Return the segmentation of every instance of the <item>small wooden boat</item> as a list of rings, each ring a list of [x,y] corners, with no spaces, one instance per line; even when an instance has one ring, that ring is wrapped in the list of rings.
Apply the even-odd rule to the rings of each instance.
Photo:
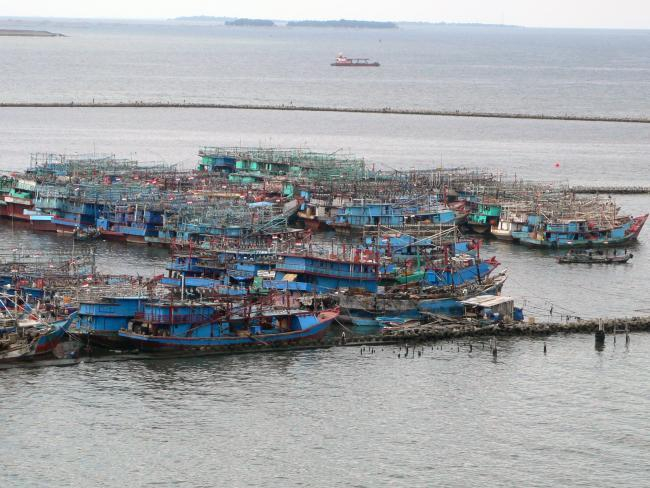
[[[626,250],[619,254],[618,251],[610,252],[589,250],[579,251],[571,250],[566,255],[558,257],[558,262],[561,263],[602,264],[611,264],[626,263],[633,257],[633,253],[628,253]]]

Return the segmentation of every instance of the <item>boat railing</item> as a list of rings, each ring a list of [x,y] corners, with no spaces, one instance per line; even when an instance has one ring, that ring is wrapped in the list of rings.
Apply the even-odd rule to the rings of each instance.
[[[223,317],[223,311],[213,311],[209,313],[191,313],[187,314],[181,313],[153,314],[149,312],[139,312],[135,314],[135,319],[139,321],[153,324],[162,325],[193,324],[206,323]]]
[[[351,279],[355,278],[360,279],[376,279],[376,273],[374,269],[368,269],[368,271],[354,271],[354,268],[359,265],[374,266],[377,264],[373,262],[360,262],[358,263],[344,263],[344,266],[349,266],[349,269],[341,268],[334,268],[306,265],[281,263],[276,266],[277,271],[302,274],[300,273],[305,273],[314,274]]]

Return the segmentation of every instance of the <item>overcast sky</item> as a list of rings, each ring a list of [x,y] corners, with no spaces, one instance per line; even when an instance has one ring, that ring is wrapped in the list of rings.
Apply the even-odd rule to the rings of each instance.
[[[309,0],[181,0],[177,1],[161,0],[0,0],[0,16],[90,17],[109,18],[146,18],[161,19],[182,16],[201,15],[283,19],[336,19],[340,18],[366,20],[503,23],[529,26],[574,27],[650,28],[650,0],[406,0],[331,0],[327,1]]]

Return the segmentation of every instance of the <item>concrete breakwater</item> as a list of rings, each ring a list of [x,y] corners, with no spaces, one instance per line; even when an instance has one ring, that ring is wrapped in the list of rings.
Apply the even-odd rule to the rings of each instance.
[[[166,102],[146,102],[142,101],[130,102],[96,102],[0,102],[0,108],[137,108],[230,109],[253,110],[296,111],[382,114],[458,117],[517,119],[548,120],[599,122],[634,123],[650,123],[650,118],[646,117],[602,116],[557,114],[536,114],[447,110],[412,109],[387,107],[375,108],[314,106],[258,104],[241,104]]]

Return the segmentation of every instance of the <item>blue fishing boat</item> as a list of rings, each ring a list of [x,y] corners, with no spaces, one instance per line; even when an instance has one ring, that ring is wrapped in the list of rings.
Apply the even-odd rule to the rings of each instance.
[[[0,333],[0,363],[33,360],[51,355],[54,349],[62,340],[75,317],[73,313],[69,318],[59,321],[48,323],[28,318],[24,319],[16,319],[15,329],[9,333]]]
[[[506,280],[506,274],[504,272],[493,277],[484,277],[481,283],[474,281],[458,286],[432,287],[419,289],[411,288],[405,288],[401,291],[395,290],[382,294],[375,294],[352,292],[341,293],[337,295],[338,303],[341,309],[341,320],[348,322],[356,326],[373,327],[382,326],[381,317],[388,316],[399,317],[405,320],[421,319],[424,315],[430,313],[452,315],[462,315],[463,309],[462,300],[472,297],[484,295],[497,295],[501,290]]]
[[[450,256],[461,254],[476,254],[480,246],[480,241],[472,239],[459,239],[452,228],[443,235],[438,234],[435,238],[429,237],[419,237],[403,233],[381,233],[377,236],[368,236],[365,241],[366,247],[376,248],[382,256],[390,257],[394,261],[400,261],[408,259],[415,259],[419,256],[424,259],[436,254],[441,255],[445,253]]]
[[[294,346],[317,341],[323,337],[331,324],[339,315],[339,309],[333,309],[320,311],[248,309],[244,306],[241,310],[231,310],[231,313],[224,312],[220,306],[214,304],[192,303],[158,303],[145,305],[140,324],[127,329],[120,330],[119,337],[129,342],[131,346],[146,351],[192,351],[236,352],[249,349],[260,349],[285,346]]]
[[[512,235],[521,243],[528,246],[554,249],[559,248],[565,248],[611,246],[619,246],[637,239],[648,217],[648,213],[637,217],[626,217],[618,218],[608,225],[600,225],[590,220],[574,219],[554,222],[542,221],[519,232],[513,232]]]
[[[469,214],[466,223],[472,230],[474,232],[483,234],[489,231],[491,227],[496,225],[498,223],[501,211],[501,207],[499,204],[479,203],[476,211]]]
[[[369,203],[365,202],[348,204],[340,208],[332,225],[337,233],[348,234],[358,234],[373,228],[383,227],[400,230],[413,234],[430,234],[432,230],[442,227],[454,226],[457,217],[455,212],[434,199],[424,204],[412,204],[408,202],[399,202],[393,203],[375,202]]]
[[[263,280],[264,287],[272,289],[316,293],[330,293],[341,288],[358,288],[373,292],[377,291],[379,276],[379,263],[375,251],[356,249],[345,257],[334,254],[323,256],[312,254],[281,254],[275,268],[275,277],[271,280]]]
[[[118,335],[119,330],[127,328],[130,322],[135,319],[137,313],[142,311],[145,302],[150,300],[146,297],[104,297],[96,301],[80,303],[78,315],[70,327],[68,332],[85,343],[97,347],[109,349],[120,349],[128,345]]]

